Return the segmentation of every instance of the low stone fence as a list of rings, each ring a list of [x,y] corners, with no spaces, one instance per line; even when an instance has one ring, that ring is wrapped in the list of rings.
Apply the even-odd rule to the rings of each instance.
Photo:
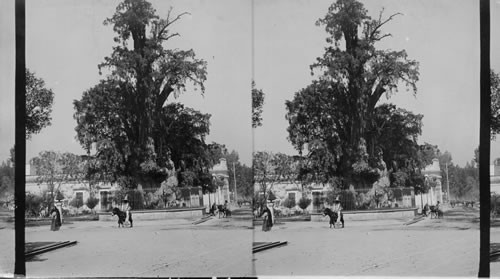
[[[370,210],[348,211],[343,211],[344,221],[355,221],[372,220],[391,219],[412,218],[417,215],[417,208],[403,208],[401,209],[390,209]],[[311,213],[311,221],[324,221],[323,213]]]
[[[205,207],[193,207],[189,208],[177,208],[157,210],[131,210],[133,220],[152,220],[175,219],[183,219],[200,218],[204,215],[205,211]],[[99,221],[116,221],[116,216],[111,216],[111,212],[101,212],[103,213],[98,213],[99,217]]]

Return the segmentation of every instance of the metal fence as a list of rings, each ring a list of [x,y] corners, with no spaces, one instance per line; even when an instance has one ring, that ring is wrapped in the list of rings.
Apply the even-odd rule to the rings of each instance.
[[[162,192],[158,191],[158,188],[146,188],[141,191],[136,190],[120,191],[115,191],[106,197],[107,201],[105,201],[107,210],[111,210],[112,207],[121,207],[126,196],[132,210],[147,210],[162,209],[188,207],[186,208],[203,206],[203,199],[201,187],[181,187],[176,193],[170,192]]]
[[[408,208],[415,207],[414,190],[412,187],[402,187],[394,188],[377,189],[369,188],[350,190],[340,190],[334,194],[339,198],[339,199],[344,210],[368,210],[390,208]],[[329,204],[326,197],[326,192],[317,192],[317,194],[312,196],[313,210],[317,212],[322,211],[325,207],[329,207],[333,204]]]

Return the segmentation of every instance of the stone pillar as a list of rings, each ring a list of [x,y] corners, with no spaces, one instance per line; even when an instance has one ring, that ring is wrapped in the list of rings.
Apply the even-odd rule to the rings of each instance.
[[[438,200],[442,205],[443,201],[443,195],[442,190],[441,179],[437,179],[436,184],[437,184],[435,189],[436,197],[436,204]]]

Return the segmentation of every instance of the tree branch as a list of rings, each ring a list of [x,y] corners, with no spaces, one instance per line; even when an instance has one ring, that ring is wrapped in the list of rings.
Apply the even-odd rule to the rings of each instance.
[[[383,9],[380,14],[378,22],[379,22],[375,27],[370,34],[370,40],[380,40],[385,37],[390,36],[390,34],[383,35],[382,37],[378,38],[376,38],[374,37],[380,28],[387,23],[392,20],[395,16],[400,15],[402,15],[402,13],[397,13],[392,15],[387,19],[385,21],[381,22],[381,16],[382,18]]]

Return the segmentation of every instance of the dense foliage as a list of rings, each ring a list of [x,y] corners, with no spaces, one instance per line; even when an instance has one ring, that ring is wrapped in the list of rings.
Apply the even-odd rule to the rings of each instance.
[[[491,70],[490,74],[491,82],[491,117],[492,115],[491,124],[491,138],[494,139],[496,135],[500,133],[500,78],[499,74]]]
[[[255,83],[256,82],[252,81],[252,127],[255,128],[262,126],[262,115],[265,95],[263,91],[260,89],[255,88]]]
[[[323,25],[328,34],[327,41],[330,45],[325,48],[325,52],[310,68],[315,72],[320,72],[319,76],[311,84],[297,92],[292,101],[286,101],[289,139],[294,146],[301,154],[306,150],[306,157],[310,159],[307,164],[309,176],[324,183],[340,178],[341,187],[346,188],[350,185],[361,187],[372,184],[380,178],[379,171],[382,167],[382,160],[400,164],[403,159],[391,153],[391,145],[400,142],[396,152],[405,152],[405,156],[418,152],[419,147],[416,143],[416,135],[420,134],[421,116],[389,105],[378,105],[383,94],[388,98],[398,90],[398,84],[403,83],[416,94],[416,83],[418,79],[418,62],[408,59],[406,51],[376,50],[375,43],[391,35],[382,33],[381,27],[393,19],[397,15],[392,15],[382,20],[382,12],[377,19],[370,18],[362,3],[352,0],[339,0],[330,7],[326,16],[317,21],[317,25]],[[403,166],[410,165],[404,161]],[[406,129],[397,130],[402,127]]]
[[[193,50],[168,49],[164,46],[173,38],[180,34],[171,32],[172,24],[178,21],[185,13],[173,17],[171,8],[165,19],[159,17],[150,3],[143,0],[125,0],[119,4],[114,15],[106,20],[104,24],[112,26],[117,35],[114,39],[118,44],[113,48],[113,52],[99,66],[100,72],[107,69],[107,75],[99,83],[83,93],[82,99],[74,101],[77,137],[78,141],[88,152],[92,160],[90,171],[101,179],[116,181],[123,187],[134,189],[140,185],[157,186],[167,178],[169,169],[176,168],[180,185],[196,184],[205,185],[208,179],[207,172],[215,160],[211,157],[212,147],[205,143],[205,137],[209,132],[209,115],[173,102],[167,103],[171,97],[175,97],[185,91],[189,85],[204,92],[204,83],[206,79],[206,62],[197,58]]]
[[[35,76],[36,75],[26,68],[26,120],[26,139],[30,139],[33,134],[37,134],[44,128],[51,125],[51,116],[54,94],[51,89],[47,89],[44,80]]]

